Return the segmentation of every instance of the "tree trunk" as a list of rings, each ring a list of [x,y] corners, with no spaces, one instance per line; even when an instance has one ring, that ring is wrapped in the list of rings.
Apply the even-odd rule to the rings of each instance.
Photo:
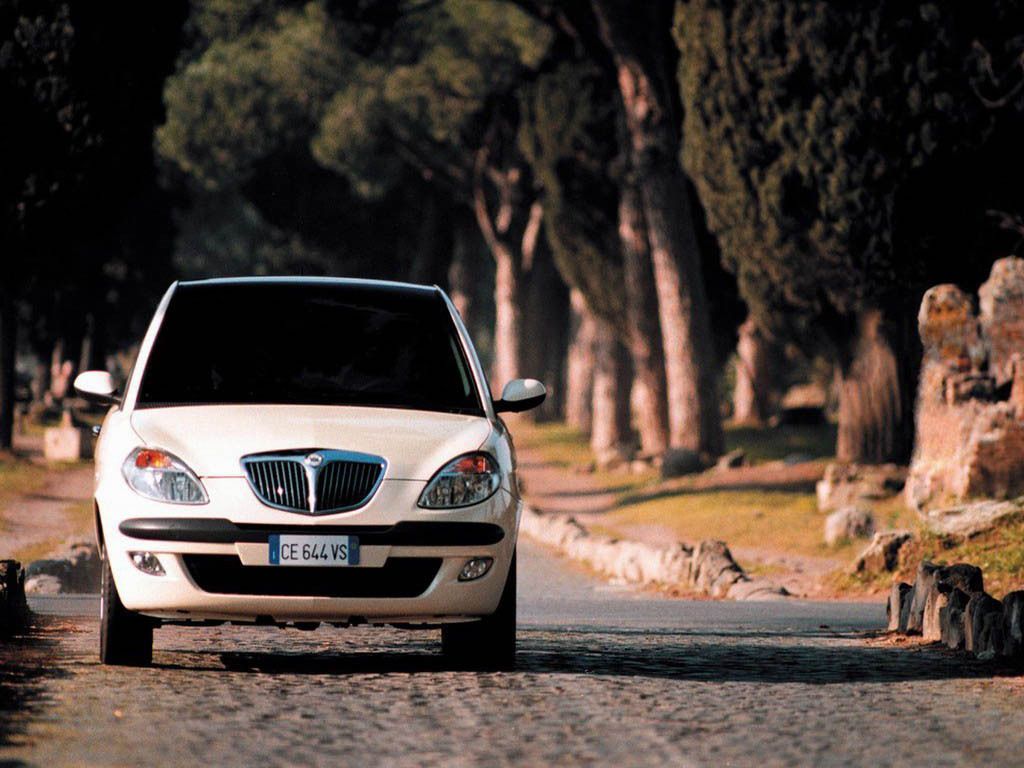
[[[523,313],[521,320],[520,376],[528,376],[539,379],[545,384],[548,394],[541,406],[523,415],[537,421],[552,421],[561,417],[564,393],[563,382],[565,362],[567,354],[569,317],[568,308],[568,290],[554,263],[550,250],[540,241],[531,259],[529,272],[522,276],[521,290]]]
[[[635,376],[637,416],[637,424],[642,451],[647,454],[661,454],[668,445],[668,411],[663,350],[658,317],[650,309],[657,305],[657,296],[648,248],[646,227],[643,218],[639,193],[632,181],[625,181],[620,192],[619,215],[619,233],[623,258],[627,316],[626,339]]]
[[[689,193],[679,161],[680,142],[672,92],[675,60],[669,31],[673,3],[655,2],[638,7],[622,0],[592,0],[601,36],[613,57],[628,136],[628,151],[639,190],[648,236],[657,292],[667,383],[670,445],[713,455],[722,453],[724,442],[717,393],[717,371],[714,361],[709,314]]]
[[[520,276],[519,271],[511,254],[504,250],[495,254],[496,265],[495,282],[495,302],[494,359],[492,371],[493,386],[497,387],[496,395],[500,395],[501,388],[509,381],[517,377],[519,372],[521,353],[520,349],[522,320],[520,309]]]
[[[15,403],[15,392],[17,324],[16,309],[13,298],[7,289],[0,287],[0,450],[10,450],[13,446]]]
[[[597,333],[596,320],[590,310],[582,293],[577,289],[572,289],[570,293],[571,321],[571,341],[567,358],[565,409],[565,419],[568,424],[586,433],[591,432],[596,337]]]
[[[599,466],[609,466],[620,462],[626,458],[631,441],[630,418],[630,399],[631,377],[626,353],[614,330],[607,322],[598,320],[596,329],[592,402],[592,424],[590,445]]]
[[[909,460],[913,439],[912,386],[913,374],[899,364],[893,341],[901,353],[906,334],[897,332],[890,337],[882,313],[877,310],[868,310],[859,315],[857,335],[850,359],[842,366],[839,387],[839,401],[837,459],[842,462],[869,463],[905,463]]]
[[[768,343],[752,318],[748,318],[740,327],[736,351],[735,385],[733,395],[733,421],[739,424],[762,425],[767,419],[770,406],[771,390],[771,357]]]
[[[473,262],[474,255],[470,251],[467,234],[459,222],[456,222],[453,237],[452,259],[448,269],[447,279],[449,296],[467,327],[471,326],[471,320],[476,284],[475,276],[477,271]]]
[[[532,268],[543,216],[543,204],[536,198],[528,205],[516,200],[523,181],[521,170],[515,167],[502,170],[489,166],[489,149],[486,145],[478,151],[475,163],[473,185],[473,211],[485,242],[495,261],[495,320],[491,382],[496,397],[507,382],[522,375],[522,320],[523,278]],[[489,181],[493,186],[497,204],[492,213],[485,187]],[[514,227],[518,217],[522,220],[519,228]]]

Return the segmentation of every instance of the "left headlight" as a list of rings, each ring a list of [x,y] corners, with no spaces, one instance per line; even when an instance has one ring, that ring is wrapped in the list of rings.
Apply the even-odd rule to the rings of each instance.
[[[440,469],[428,483],[420,497],[419,506],[424,508],[437,509],[464,507],[482,502],[495,493],[500,484],[500,472],[494,459],[486,453],[473,453],[458,457]]]
[[[123,476],[130,487],[137,493],[147,498],[165,502],[181,504],[206,504],[209,499],[204,487],[193,471],[181,460],[169,453],[161,450],[141,447],[134,450],[126,459],[122,468]]]

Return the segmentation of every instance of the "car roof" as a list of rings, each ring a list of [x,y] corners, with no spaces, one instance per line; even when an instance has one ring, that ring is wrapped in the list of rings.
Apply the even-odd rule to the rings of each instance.
[[[318,287],[335,286],[342,288],[364,289],[392,294],[427,296],[435,296],[440,293],[439,287],[405,282],[369,279],[340,277],[296,276],[262,276],[258,277],[225,277],[196,280],[178,281],[178,286],[191,288],[195,287],[234,286],[254,285],[265,286],[277,285]]]

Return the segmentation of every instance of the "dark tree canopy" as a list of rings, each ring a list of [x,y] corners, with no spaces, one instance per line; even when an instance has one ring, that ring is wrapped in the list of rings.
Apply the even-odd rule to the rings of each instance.
[[[855,4],[805,0],[767,3],[751,0],[695,0],[680,4],[675,32],[682,52],[680,74],[685,110],[685,164],[695,180],[727,265],[737,273],[744,298],[767,325],[787,318],[787,311],[814,320],[849,317],[866,308],[916,303],[918,287],[943,272],[944,260],[965,258],[962,253],[907,247],[924,233],[899,229],[920,203],[901,194],[936,167],[944,167],[986,142],[995,119],[973,92],[977,69],[975,41],[997,36],[1014,4],[999,3],[984,9],[970,4],[901,3],[884,0]],[[943,198],[964,200],[956,179],[946,179]],[[937,221],[918,221],[915,226],[936,228]]]

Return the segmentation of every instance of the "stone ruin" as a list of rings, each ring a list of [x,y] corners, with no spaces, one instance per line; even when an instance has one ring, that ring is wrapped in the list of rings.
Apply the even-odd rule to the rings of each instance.
[[[926,292],[918,317],[923,350],[917,406],[915,451],[905,489],[906,503],[923,514],[940,531],[964,511],[955,507],[973,499],[1010,500],[1024,495],[1024,258],[1009,257],[995,261],[989,279],[979,288],[977,313],[972,298],[954,285],[939,285]]]

